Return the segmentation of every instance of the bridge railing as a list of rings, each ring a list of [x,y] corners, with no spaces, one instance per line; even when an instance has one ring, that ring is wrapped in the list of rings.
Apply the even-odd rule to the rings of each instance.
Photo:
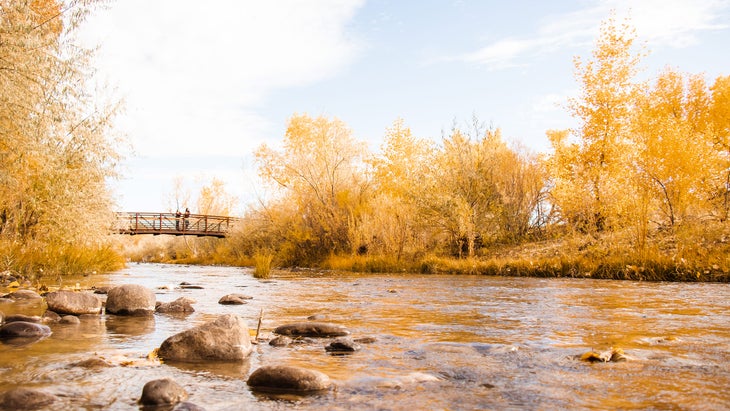
[[[122,234],[163,234],[225,237],[232,225],[237,219],[232,217],[197,214],[191,214],[187,216],[177,216],[173,213],[131,212],[119,212],[117,216],[115,231]]]

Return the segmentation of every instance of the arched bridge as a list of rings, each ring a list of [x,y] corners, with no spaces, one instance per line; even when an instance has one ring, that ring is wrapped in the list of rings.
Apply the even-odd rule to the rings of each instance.
[[[121,234],[135,235],[140,234],[149,234],[156,235],[165,234],[178,236],[183,235],[206,236],[222,238],[226,236],[237,218],[232,217],[196,214],[191,214],[187,216],[178,216],[174,213],[128,212],[118,212],[114,232]]]

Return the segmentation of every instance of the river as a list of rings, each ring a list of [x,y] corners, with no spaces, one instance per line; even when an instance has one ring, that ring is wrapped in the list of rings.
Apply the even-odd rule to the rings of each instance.
[[[52,409],[91,410],[135,410],[145,382],[170,376],[189,392],[189,401],[209,410],[331,409],[354,410],[595,409],[730,409],[730,285],[706,283],[653,283],[620,281],[424,275],[369,275],[321,273],[315,271],[275,272],[270,280],[257,280],[244,268],[133,264],[113,274],[66,279],[64,284],[83,287],[140,284],[156,291],[158,301],[167,302],[182,296],[194,298],[196,312],[186,316],[158,314],[149,319],[105,315],[73,325],[51,324],[52,336],[24,347],[0,343],[0,379],[3,389],[19,386],[38,388],[59,397]],[[353,355],[330,355],[324,351],[325,340],[277,349],[261,341],[246,362],[230,364],[169,365],[146,359],[147,355],[173,334],[227,313],[242,315],[254,334],[262,310],[261,336],[266,339],[277,326],[318,314],[349,329],[354,337],[376,338]],[[335,388],[318,395],[271,397],[251,392],[245,382],[249,374],[264,364],[290,364],[321,371],[332,379]],[[589,351],[607,352],[613,347],[623,349],[628,361],[589,363],[576,358]],[[45,304],[0,302],[0,312],[42,315]],[[244,306],[219,305],[217,299],[232,292],[254,297]],[[72,365],[94,357],[106,359],[113,367],[90,369]],[[202,288],[180,288],[182,281]]]

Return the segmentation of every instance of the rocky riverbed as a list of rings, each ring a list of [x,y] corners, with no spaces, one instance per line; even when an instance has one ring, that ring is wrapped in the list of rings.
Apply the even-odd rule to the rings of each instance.
[[[729,289],[723,284],[652,284],[605,281],[581,281],[474,277],[357,275],[309,272],[277,273],[271,281],[255,280],[246,269],[152,265],[135,265],[112,275],[69,279],[66,286],[37,289],[30,284],[5,282],[0,295],[0,381],[0,409],[168,409],[185,410],[284,409],[337,409],[654,408],[723,408],[730,405],[726,367],[730,345]]]

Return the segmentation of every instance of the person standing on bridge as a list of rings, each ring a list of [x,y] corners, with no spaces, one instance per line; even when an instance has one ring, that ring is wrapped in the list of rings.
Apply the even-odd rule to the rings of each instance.
[[[184,230],[187,230],[189,226],[189,219],[190,213],[189,208],[186,207],[185,211],[183,216],[184,216],[183,220],[184,224]]]
[[[180,223],[181,213],[178,208],[175,214],[176,230],[179,231],[180,231]]]

